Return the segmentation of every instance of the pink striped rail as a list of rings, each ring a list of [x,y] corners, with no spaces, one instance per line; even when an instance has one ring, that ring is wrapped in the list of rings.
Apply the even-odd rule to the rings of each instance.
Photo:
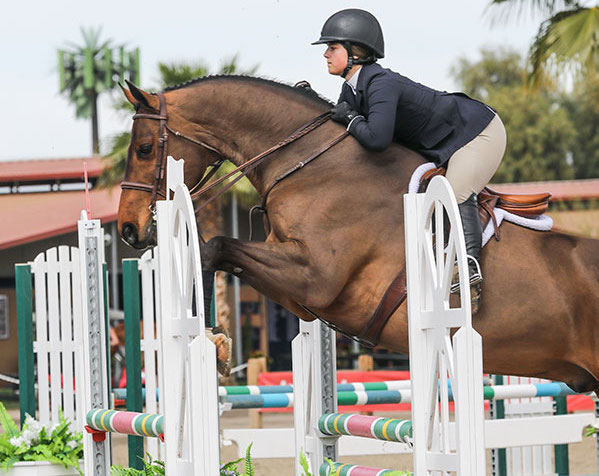
[[[149,437],[161,437],[164,433],[164,416],[150,413],[142,413],[101,409],[96,409],[88,412],[86,416],[86,421],[89,427],[98,431],[118,433]]]

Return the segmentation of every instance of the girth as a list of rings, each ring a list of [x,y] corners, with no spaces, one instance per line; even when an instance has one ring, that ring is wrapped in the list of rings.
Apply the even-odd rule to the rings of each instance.
[[[352,335],[321,317],[303,305],[301,307],[312,316],[324,322],[327,326],[364,346],[368,348],[373,348],[378,344],[382,331],[390,318],[399,307],[405,301],[407,294],[405,267],[398,274],[387,289],[377,308],[371,317],[368,322],[356,336]]]

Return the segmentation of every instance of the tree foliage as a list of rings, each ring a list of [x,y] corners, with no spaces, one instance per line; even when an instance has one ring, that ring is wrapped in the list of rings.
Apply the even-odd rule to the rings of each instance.
[[[540,13],[545,19],[541,23],[536,36],[529,50],[527,74],[529,85],[538,89],[548,77],[558,78],[565,73],[572,73],[579,77],[595,76],[599,70],[599,6],[585,7],[580,0],[491,0],[488,10],[495,14],[495,19],[507,20],[510,18],[522,16],[527,7],[533,13]]]
[[[139,80],[139,48],[127,53],[123,46],[114,47],[111,40],[101,41],[101,28],[86,28],[81,27],[83,43],[79,45],[71,42],[67,48],[58,50],[58,63],[60,86],[60,92],[66,94],[75,107],[76,118],[92,118],[92,148],[94,153],[99,153],[98,111],[97,104],[98,96],[105,91],[114,89],[119,81],[126,77],[136,84]]]
[[[193,63],[177,62],[179,63],[164,63],[160,62],[158,66],[160,74],[161,89],[182,84],[193,79],[203,77],[209,75],[209,70],[208,66],[201,62]]]
[[[572,120],[574,127],[577,132],[572,149],[573,164],[576,178],[583,179],[599,177],[599,78],[596,77],[578,81],[573,88],[573,92],[564,99],[564,106]]]
[[[91,90],[96,96],[107,89],[104,68],[100,67],[93,68],[92,84],[85,84],[85,57],[87,51],[91,52],[92,62],[98,65],[102,65],[111,61],[106,53],[108,48],[112,48],[112,40],[101,41],[101,28],[87,28],[81,27],[82,43],[78,45],[69,41],[68,47],[63,50],[68,62],[67,68],[68,72],[64,86],[64,91],[75,106],[76,116],[80,118],[90,118],[92,114],[92,101],[94,97],[90,92]]]
[[[566,111],[560,107],[557,99],[548,94],[531,95],[518,88],[507,88],[494,92],[489,102],[496,108],[506,127],[508,140],[505,156],[493,180],[497,182],[509,182],[555,180],[574,179],[574,168],[571,162],[571,151],[576,135],[574,126]]]
[[[524,72],[521,55],[515,51],[502,48],[495,50],[484,47],[481,51],[481,59],[475,62],[463,57],[459,58],[456,65],[451,70],[451,74],[461,85],[463,91],[467,94],[485,101],[494,91],[507,87],[521,88],[524,78]]]
[[[562,107],[563,93],[543,89],[533,93],[524,88],[522,79],[525,73],[524,59],[514,51],[502,49],[494,51],[484,49],[481,53],[481,59],[474,63],[462,58],[451,72],[465,93],[475,98],[482,100],[495,108],[505,125],[508,139],[505,156],[493,180],[497,182],[509,182],[568,179],[575,177],[575,171],[572,161],[572,151],[577,135],[573,122],[569,116],[566,109]]]
[[[130,131],[124,131],[109,138],[109,154],[104,157],[105,166],[99,179],[99,185],[103,187],[111,187],[120,183],[123,179],[125,172],[126,163],[131,136]]]
[[[184,62],[159,63],[160,81],[162,89],[179,85],[191,80],[211,74],[209,66],[202,61],[199,61],[190,63]],[[224,75],[233,75],[237,74],[248,75],[254,75],[259,67],[256,65],[246,70],[241,70],[238,64],[239,59],[237,54],[222,61],[217,73],[215,74]]]

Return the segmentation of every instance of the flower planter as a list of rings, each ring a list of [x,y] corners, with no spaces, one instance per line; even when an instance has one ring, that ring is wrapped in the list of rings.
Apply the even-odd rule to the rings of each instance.
[[[8,472],[6,472],[2,469],[0,469],[0,476],[70,476],[79,475],[78,471],[73,468],[65,468],[64,466],[51,463],[44,461],[29,461],[25,462],[18,462],[14,464]],[[83,461],[80,461],[80,465],[83,469]]]

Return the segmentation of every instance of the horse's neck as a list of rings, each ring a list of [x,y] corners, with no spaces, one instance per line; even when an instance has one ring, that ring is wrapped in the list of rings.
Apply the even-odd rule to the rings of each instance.
[[[200,87],[182,92],[189,96],[176,101],[182,104],[198,104],[189,110],[185,118],[197,124],[215,136],[223,149],[223,155],[237,166],[241,165],[285,139],[298,128],[323,112],[317,106],[313,106],[273,87],[233,82],[225,83],[217,89]],[[248,173],[248,177],[259,193],[262,194],[282,164],[267,159],[254,170]]]

